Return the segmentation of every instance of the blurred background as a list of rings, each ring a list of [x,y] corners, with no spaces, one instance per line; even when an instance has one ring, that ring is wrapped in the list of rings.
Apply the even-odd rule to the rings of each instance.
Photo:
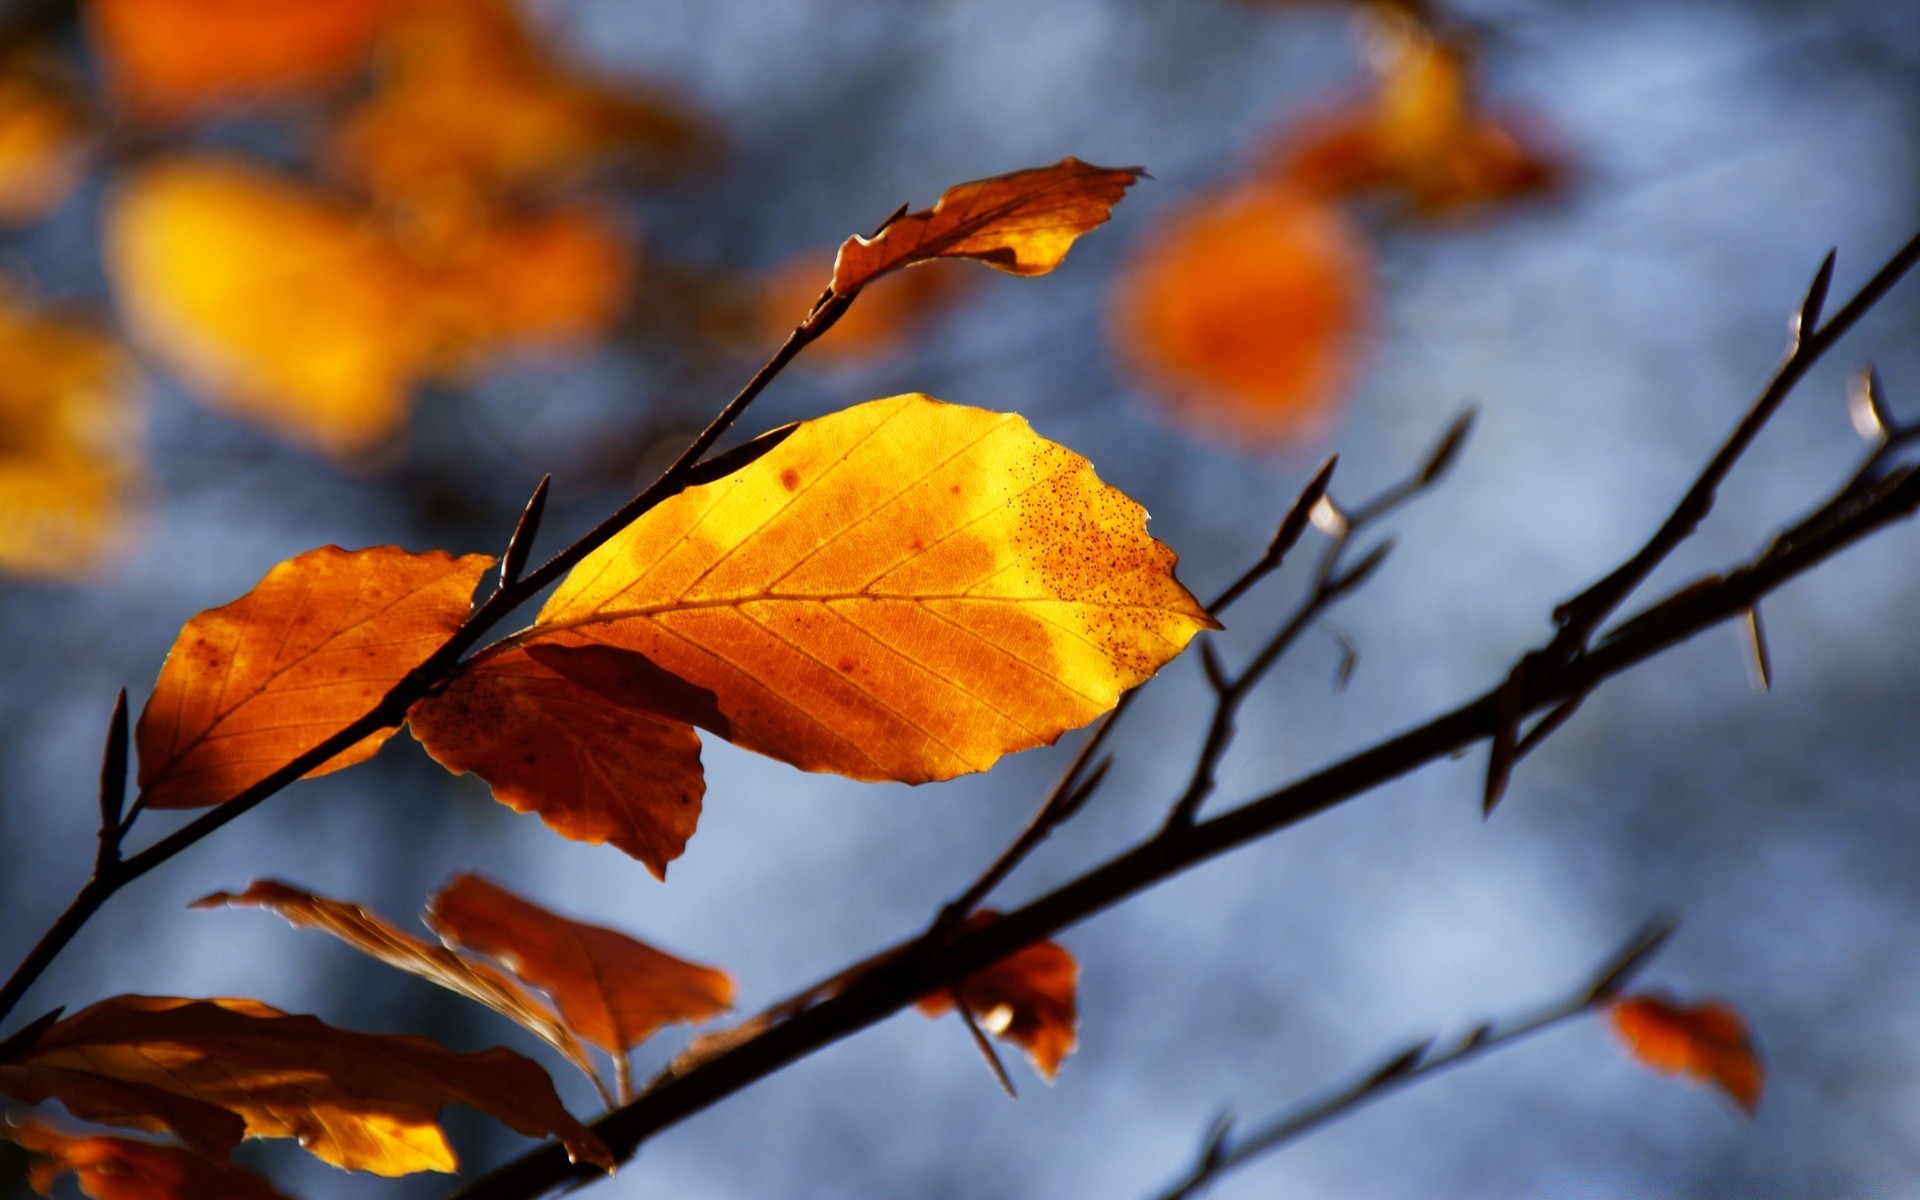
[[[0,119],[0,906],[0,961],[17,961],[84,878],[92,849],[99,742],[118,686],[140,704],[179,625],[316,544],[497,552],[539,476],[555,476],[543,549],[590,525],[660,467],[806,311],[840,239],[960,181],[1074,156],[1153,172],[1049,278],[931,270],[903,275],[767,393],[742,433],[906,390],[1024,415],[1146,506],[1195,593],[1212,594],[1258,554],[1293,493],[1337,449],[1336,499],[1351,504],[1406,473],[1465,404],[1480,416],[1453,476],[1391,523],[1399,544],[1381,573],[1331,617],[1360,658],[1344,689],[1336,636],[1307,636],[1245,713],[1218,800],[1256,795],[1482,691],[1549,633],[1548,612],[1644,540],[1777,363],[1791,312],[1829,245],[1843,297],[1920,224],[1920,9],[1870,0],[1320,5],[1229,0],[606,0],[268,4],[92,0],[9,7]],[[899,1015],[666,1132],[597,1196],[1145,1197],[1186,1169],[1217,1113],[1254,1120],[1354,1078],[1408,1042],[1528,1008],[1569,990],[1649,915],[1683,921],[1646,982],[1734,1002],[1751,1018],[1770,1076],[1758,1116],[1632,1065],[1597,1020],[1575,1024],[1378,1105],[1220,1184],[1220,1197],[1897,1196],[1920,1190],[1920,637],[1915,529],[1897,526],[1767,604],[1776,686],[1763,696],[1736,630],[1716,629],[1598,692],[1481,820],[1479,753],[1431,769],[1145,894],[1061,937],[1081,962],[1081,1047],[1049,1088],[1011,1059],[1021,1099],[1002,1095],[956,1020]],[[297,786],[114,900],[33,991],[21,1015],[119,994],[244,995],[350,1027],[545,1052],[501,1019],[260,912],[185,912],[194,897],[268,875],[408,921],[455,871],[477,869],[540,903],[733,971],[748,1013],[918,928],[1008,842],[1067,759],[1074,737],[978,777],[910,790],[810,776],[709,739],[702,829],[662,886],[616,849],[567,843],[398,739],[367,766]],[[1799,390],[1656,588],[1745,556],[1838,483],[1863,450],[1846,417],[1848,376],[1877,361],[1895,411],[1920,415],[1920,291],[1894,296]],[[1001,907],[1041,893],[1151,830],[1192,763],[1205,688],[1186,660],[1167,668],[1129,718],[1113,783],[1003,888]],[[432,1197],[446,1180],[348,1177],[280,1145],[240,1151],[291,1195]],[[1299,593],[1298,566],[1237,607],[1222,649],[1243,657]],[[469,1168],[500,1162],[527,1144],[477,1116],[448,1112]],[[643,1079],[685,1044],[673,1030],[638,1051]],[[25,1195],[20,1155],[0,1151],[0,1192]],[[592,1093],[555,1071],[576,1112]]]

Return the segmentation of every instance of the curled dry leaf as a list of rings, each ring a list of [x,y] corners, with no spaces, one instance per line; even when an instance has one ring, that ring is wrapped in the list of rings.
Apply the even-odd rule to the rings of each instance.
[[[1682,1074],[1717,1087],[1749,1114],[1755,1111],[1764,1087],[1764,1071],[1744,1018],[1733,1007],[1716,1001],[1686,1006],[1658,993],[1620,997],[1609,1006],[1610,1022],[1634,1058],[1651,1069],[1668,1074]]]
[[[292,924],[326,931],[368,956],[432,982],[493,1009],[549,1043],[590,1079],[596,1078],[592,1063],[572,1032],[547,1007],[510,978],[485,963],[474,962],[445,947],[408,934],[360,906],[318,896],[272,880],[255,880],[242,893],[216,892],[193,903],[192,908],[211,908],[223,905],[258,907],[274,912]]]
[[[616,931],[563,917],[538,907],[476,875],[463,874],[442,889],[430,900],[427,923],[450,944],[501,961],[525,982],[551,994],[563,1018],[580,1037],[615,1055],[622,1055],[668,1022],[704,1022],[732,1005],[734,981],[724,972],[676,958]]]
[[[121,996],[100,1002],[56,1024],[0,1066],[0,1093],[29,1104],[57,1098],[77,1116],[104,1123],[175,1133],[196,1149],[222,1158],[241,1137],[296,1138],[305,1150],[338,1167],[387,1175],[454,1170],[457,1162],[436,1119],[439,1109],[450,1102],[476,1107],[529,1137],[558,1136],[573,1157],[612,1169],[613,1161],[602,1143],[563,1109],[545,1072],[525,1058],[503,1049],[460,1055],[419,1037],[364,1034],[332,1028],[309,1016],[287,1015],[253,1000]]]
[[[932,209],[903,214],[873,236],[849,238],[839,249],[832,277],[832,290],[845,297],[887,273],[943,257],[972,259],[1013,275],[1032,276],[1049,272],[1062,261],[1078,237],[1104,223],[1127,188],[1144,173],[1140,168],[1101,168],[1070,157],[1052,166],[1028,169],[949,187]]]
[[[279,564],[245,597],[190,619],[170,651],[136,729],[141,793],[150,808],[192,808],[221,803],[312,748],[373,708],[388,690],[441,646],[467,615],[473,590],[494,560],[485,555],[412,554],[391,546],[349,552],[329,545]],[[398,727],[373,734],[309,773],[320,775],[367,759]]]
[[[86,7],[91,32],[113,91],[131,112],[146,118],[175,119],[230,105],[280,99],[305,93],[343,77],[360,64],[393,0],[90,0]]]
[[[36,312],[0,283],[0,374],[8,383],[0,392],[0,571],[70,578],[95,567],[120,543],[140,473],[137,450],[139,419],[133,400],[133,371],[118,348],[105,334],[87,325]]]
[[[987,968],[967,976],[956,985],[927,994],[918,1001],[920,1012],[935,1018],[961,1005],[986,1032],[1020,1046],[1043,1077],[1053,1081],[1063,1060],[1075,1048],[1077,1025],[1076,997],[1079,968],[1072,954],[1055,942],[1045,941],[1028,945]],[[962,931],[980,928],[998,918],[998,912],[983,909],[971,915]]]
[[[1036,435],[1022,418],[906,395],[868,403],[805,424],[746,468],[663,502],[585,559],[549,598],[534,626],[516,637],[525,647],[599,645],[631,651],[711,697],[715,713],[689,715],[736,743],[801,767],[863,779],[922,782],[985,769],[1005,753],[1047,743],[1105,711],[1214,623],[1174,577],[1174,553],[1147,534],[1141,507],[1097,478],[1087,460]],[[566,661],[549,661],[556,669],[578,678]]]
[[[1112,326],[1114,345],[1150,382],[1176,421],[1237,443],[1275,444],[1309,439],[1323,431],[1352,376],[1369,305],[1369,255],[1362,236],[1336,207],[1299,190],[1254,184],[1200,199],[1167,219],[1140,249],[1115,286]]]
[[[15,51],[0,57],[0,223],[32,223],[58,207],[82,180],[91,133],[89,113],[77,84],[51,54],[37,48]]]
[[[543,647],[536,653],[515,649],[477,657],[440,693],[416,703],[409,715],[409,729],[434,759],[456,773],[472,772],[486,781],[499,801],[520,812],[536,812],[554,831],[577,841],[614,844],[664,879],[666,864],[679,855],[696,827],[704,791],[699,739],[689,723],[661,714],[662,698],[683,687],[641,656],[607,647]],[[565,663],[576,679],[554,669],[553,662]]]
[[[29,1167],[28,1180],[37,1192],[50,1198],[62,1177],[73,1176],[83,1194],[96,1200],[288,1200],[260,1176],[176,1147],[114,1137],[67,1135],[36,1121],[16,1122],[0,1125],[0,1134],[38,1157]]]

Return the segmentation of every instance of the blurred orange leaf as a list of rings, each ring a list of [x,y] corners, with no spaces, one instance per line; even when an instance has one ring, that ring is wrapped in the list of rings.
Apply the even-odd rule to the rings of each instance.
[[[380,46],[376,91],[336,134],[328,150],[336,167],[386,201],[411,206],[457,205],[528,187],[548,189],[574,178],[609,156],[628,155],[657,166],[673,165],[692,155],[703,136],[690,119],[662,98],[588,82],[578,68],[561,63],[535,40],[511,0],[411,0],[390,26]]]
[[[392,0],[86,0],[91,32],[113,88],[131,111],[143,117],[167,119],[189,116],[228,105],[282,99],[334,81],[360,65]]]
[[[38,1122],[0,1123],[0,1134],[41,1158],[29,1167],[29,1182],[40,1195],[51,1197],[60,1179],[71,1174],[85,1195],[96,1200],[288,1200],[265,1180],[251,1173],[180,1148],[115,1137],[69,1136]]]
[[[1150,235],[1116,285],[1112,326],[1114,347],[1149,379],[1177,421],[1232,440],[1260,443],[1299,441],[1321,433],[1350,382],[1369,303],[1369,256],[1364,240],[1337,208],[1299,191],[1254,184],[1203,198],[1172,215]]]
[[[547,1076],[537,1065],[505,1049],[460,1055],[419,1037],[354,1033],[330,1027],[312,1017],[287,1015],[253,1000],[118,996],[61,1021],[0,1066],[0,1091],[28,1104],[57,1098],[81,1118],[151,1130],[172,1129],[201,1151],[223,1155],[241,1136],[297,1138],[304,1149],[334,1166],[386,1175],[455,1170],[456,1160],[437,1122],[438,1109],[452,1102],[476,1107],[529,1137],[558,1136],[576,1159],[613,1166],[605,1147],[562,1108]],[[227,1119],[227,1127],[215,1132],[207,1114]]]
[[[1271,156],[1270,175],[1279,182],[1335,198],[1380,192],[1403,197],[1419,214],[1435,217],[1540,194],[1559,186],[1567,171],[1559,156],[1546,148],[1524,119],[1487,115],[1476,101],[1470,56],[1407,20],[1384,24],[1376,41],[1376,91],[1342,109],[1306,121],[1283,134]]]
[[[528,984],[549,993],[569,1026],[582,1038],[615,1055],[623,1054],[669,1022],[704,1022],[731,1006],[735,984],[725,972],[679,959],[613,930],[568,919],[540,908],[478,876],[463,873],[440,890],[429,902],[427,923],[450,944],[500,961]]]
[[[1609,1008],[1612,1025],[1635,1059],[1656,1072],[1682,1074],[1717,1087],[1749,1114],[1755,1111],[1764,1087],[1764,1071],[1744,1018],[1736,1009],[1718,1001],[1685,1006],[1657,993],[1620,997]]]
[[[904,348],[920,325],[961,298],[975,279],[950,261],[932,260],[913,270],[884,275],[862,289],[860,299],[825,334],[809,346],[806,360],[836,363],[881,356]],[[756,340],[777,344],[808,313],[831,276],[831,258],[811,253],[801,255],[776,269],[761,281],[753,300]]]
[[[1062,261],[1078,237],[1104,223],[1123,194],[1143,173],[1139,168],[1101,168],[1070,157],[1052,166],[1028,169],[957,185],[946,190],[932,209],[902,214],[873,236],[849,238],[839,249],[832,277],[833,291],[846,297],[886,273],[943,257],[970,258],[1010,274],[1032,276],[1048,273]]]
[[[275,881],[254,880],[243,893],[216,892],[194,902],[192,907],[245,906],[266,908],[294,925],[324,930],[372,958],[430,981],[495,1010],[550,1044],[591,1079],[597,1078],[591,1062],[572,1032],[542,1003],[513,980],[487,964],[472,961],[447,948],[410,935],[359,906],[312,894]]]
[[[91,131],[89,114],[78,85],[51,55],[31,49],[0,56],[0,223],[32,223],[58,207],[81,181]]]
[[[515,637],[526,647],[596,643],[628,650],[714,698],[723,737],[801,767],[860,778],[920,782],[986,769],[1003,754],[1048,742],[1105,711],[1213,623],[1173,576],[1174,554],[1146,533],[1144,510],[1097,478],[1084,458],[1037,436],[1022,418],[906,395],[871,402],[807,423],[743,470],[665,501],[585,559],[549,598],[534,626]]]
[[[73,576],[95,567],[120,541],[140,472],[136,449],[139,417],[132,401],[133,372],[115,343],[88,325],[34,312],[0,283],[0,374],[8,383],[0,392],[0,569],[31,575]]]
[[[1071,953],[1053,941],[1031,943],[989,967],[968,976],[952,987],[931,992],[917,1001],[921,1013],[938,1018],[958,1005],[964,1007],[984,1031],[1020,1046],[1043,1077],[1052,1082],[1064,1058],[1075,1048],[1077,1033],[1076,995],[1079,967]],[[963,930],[978,929],[999,917],[993,910],[979,910],[966,921]]]
[[[350,552],[329,545],[275,566],[251,592],[228,605],[202,612],[187,623],[170,651],[136,730],[141,792],[149,808],[191,808],[221,803],[310,749],[373,707],[393,685],[437,650],[464,620],[480,576],[494,561],[485,555],[412,554],[390,546]],[[397,724],[342,752],[310,774],[320,775],[367,759],[397,730]]]
[[[679,856],[696,827],[704,791],[698,737],[689,725],[657,711],[666,692],[658,678],[664,674],[640,657],[605,647],[543,647],[538,656],[516,649],[477,657],[443,692],[418,702],[409,713],[409,728],[433,758],[455,773],[473,772],[486,781],[499,801],[520,812],[535,812],[561,836],[591,843],[611,842],[664,879],[667,862]],[[569,678],[550,666],[555,654],[567,655],[572,671],[593,685]]]

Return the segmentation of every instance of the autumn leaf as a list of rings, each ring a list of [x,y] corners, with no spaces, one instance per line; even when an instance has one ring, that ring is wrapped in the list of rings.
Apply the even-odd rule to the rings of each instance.
[[[745,469],[661,503],[585,559],[556,590],[518,643],[528,647],[602,645],[632,652],[711,697],[721,719],[695,718],[736,743],[801,767],[863,779],[920,782],[986,769],[1004,753],[1040,745],[1104,712],[1213,622],[1173,576],[1173,553],[1146,533],[1143,509],[1099,480],[1085,459],[1036,435],[1023,419],[905,394],[807,422]]]
[[[36,311],[0,282],[0,374],[8,383],[0,392],[0,569],[21,574],[73,577],[96,567],[121,543],[140,476],[137,448],[140,421],[133,397],[133,372],[119,348],[102,332],[86,324]]]
[[[28,1181],[40,1195],[51,1197],[59,1180],[71,1174],[84,1194],[94,1200],[288,1200],[260,1176],[180,1148],[115,1137],[66,1135],[40,1122],[16,1122],[0,1125],[0,1134],[40,1158],[29,1166]]]
[[[474,874],[457,876],[429,901],[427,923],[449,943],[502,962],[525,982],[550,994],[566,1022],[580,1037],[615,1055],[622,1055],[667,1023],[706,1021],[731,1006],[735,985],[726,973],[681,960],[616,931],[552,914]]]
[[[590,1079],[597,1079],[592,1063],[572,1032],[549,1009],[509,977],[487,964],[473,961],[448,948],[414,937],[361,907],[306,892],[272,880],[255,880],[242,893],[216,892],[194,902],[192,908],[212,908],[224,905],[260,907],[276,913],[293,925],[321,929],[375,959],[432,982],[493,1009],[549,1043]]]
[[[134,339],[182,376],[213,406],[333,456],[352,456],[390,439],[405,422],[412,382],[428,369],[434,350],[432,332],[417,319],[420,296],[414,267],[348,204],[258,168],[215,159],[179,159],[148,166],[122,181],[106,216],[105,256],[120,308]]]
[[[1057,1076],[1060,1064],[1076,1045],[1078,964],[1070,952],[1052,941],[1040,941],[1024,947],[990,966],[965,977],[958,984],[929,993],[917,1002],[920,1012],[936,1018],[962,1005],[983,1030],[1023,1048],[1037,1071],[1050,1082]],[[971,915],[962,931],[977,929],[998,919],[999,913],[984,909]]]
[[[473,772],[486,781],[499,801],[520,812],[536,812],[554,831],[577,841],[614,844],[664,879],[666,864],[679,855],[696,827],[704,791],[697,735],[687,722],[660,714],[662,697],[681,686],[642,657],[607,647],[583,646],[513,650],[477,657],[440,693],[416,703],[409,715],[409,729],[434,759],[456,773]],[[554,670],[553,662],[565,662],[577,680]]]
[[[859,300],[808,348],[807,362],[841,363],[882,356],[903,349],[922,325],[963,297],[976,277],[964,272],[952,261],[932,260],[915,269],[881,276],[862,290]],[[831,276],[831,260],[823,255],[803,254],[775,269],[757,286],[752,302],[755,341],[777,345],[809,311]]]
[[[886,273],[944,257],[972,259],[1013,275],[1032,276],[1048,273],[1062,261],[1078,237],[1104,223],[1127,188],[1144,173],[1138,168],[1101,168],[1070,157],[1052,166],[1028,169],[957,185],[946,190],[932,209],[900,215],[872,237],[853,236],[840,246],[832,277],[833,291],[847,297]]]
[[[1620,997],[1608,1007],[1612,1026],[1634,1058],[1652,1070],[1668,1074],[1682,1074],[1717,1087],[1750,1115],[1756,1110],[1764,1085],[1764,1071],[1744,1018],[1733,1008],[1717,1001],[1686,1006],[1658,993]]]
[[[455,1170],[456,1160],[437,1121],[438,1109],[451,1102],[476,1107],[529,1137],[558,1136],[576,1159],[613,1167],[605,1146],[563,1109],[546,1074],[535,1064],[505,1049],[460,1055],[419,1037],[363,1034],[332,1028],[312,1017],[288,1015],[253,1000],[121,996],[100,1002],[56,1024],[0,1066],[0,1092],[28,1104],[57,1098],[77,1116],[104,1123],[175,1132],[196,1149],[222,1157],[240,1137],[295,1137],[306,1150],[332,1165],[384,1175]]]
[[[297,96],[334,81],[359,66],[393,0],[90,0],[86,6],[92,38],[102,58],[111,88],[131,112],[146,118],[175,119],[222,107]]]
[[[76,81],[50,53],[36,49],[17,50],[0,58],[0,223],[23,224],[38,220],[63,203],[83,177],[91,123],[87,107]]]
[[[170,651],[136,730],[141,792],[149,808],[189,808],[221,803],[265,777],[371,710],[391,687],[432,654],[462,624],[480,576],[494,561],[485,555],[412,554],[390,546],[351,552],[328,545],[276,565],[248,595],[190,619]],[[339,754],[309,774],[324,774],[364,760],[397,730],[397,723]]]
[[[1351,378],[1369,303],[1369,255],[1363,238],[1337,208],[1298,190],[1253,184],[1202,198],[1168,218],[1139,250],[1116,284],[1111,336],[1116,349],[1144,375],[1177,422],[1239,443],[1269,444],[1301,441],[1323,432]]]

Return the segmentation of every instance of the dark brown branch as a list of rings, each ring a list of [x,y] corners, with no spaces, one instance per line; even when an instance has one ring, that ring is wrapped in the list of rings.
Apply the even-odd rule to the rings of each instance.
[[[1174,1186],[1160,1195],[1160,1200],[1187,1200],[1229,1173],[1359,1109],[1428,1078],[1463,1065],[1605,1006],[1672,934],[1672,924],[1656,924],[1643,929],[1593,975],[1565,997],[1517,1017],[1480,1023],[1441,1053],[1432,1053],[1433,1039],[1406,1049],[1356,1081],[1316,1102],[1265,1123],[1244,1135],[1232,1138],[1230,1125],[1217,1122],[1209,1131],[1195,1166]]]

